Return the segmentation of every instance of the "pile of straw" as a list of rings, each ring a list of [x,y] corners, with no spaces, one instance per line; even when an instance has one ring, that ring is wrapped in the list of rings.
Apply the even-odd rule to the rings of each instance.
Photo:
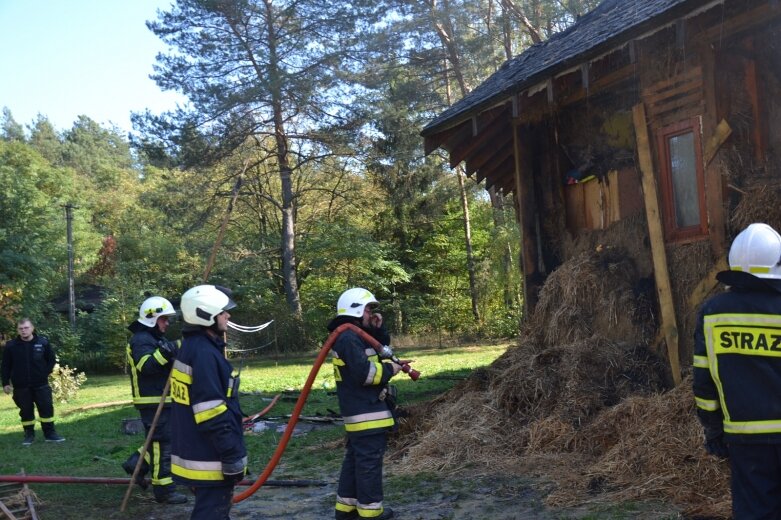
[[[537,475],[557,485],[546,501],[553,506],[566,506],[598,501],[660,499],[674,504],[687,514],[726,519],[729,513],[728,468],[704,453],[701,432],[695,416],[689,380],[671,391],[667,365],[648,349],[656,326],[654,317],[636,291],[637,274],[624,251],[609,248],[576,256],[549,276],[540,294],[539,302],[518,345],[445,395],[410,410],[410,416],[404,421],[392,456],[415,463],[389,465],[391,471],[486,472],[514,472]]]

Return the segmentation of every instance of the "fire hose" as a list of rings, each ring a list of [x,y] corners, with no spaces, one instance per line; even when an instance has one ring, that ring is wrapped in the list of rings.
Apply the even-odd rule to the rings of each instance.
[[[104,477],[85,477],[63,476],[31,475],[0,475],[0,482],[58,484],[94,484],[117,485],[127,485],[136,482],[132,479],[127,477],[122,478]],[[275,487],[294,487],[325,486],[327,482],[316,480],[300,479],[302,480],[269,480],[264,484]],[[254,482],[250,480],[243,480],[236,485],[241,486],[251,486]]]
[[[276,449],[264,470],[258,478],[249,488],[234,496],[233,503],[241,502],[253,494],[262,486],[267,483],[269,477],[277,465],[286,448],[318,372],[338,336],[346,330],[351,330],[356,333],[376,351],[381,358],[388,359],[400,365],[402,370],[414,381],[418,379],[421,374],[416,370],[411,368],[409,362],[403,362],[396,357],[390,347],[382,344],[362,329],[352,324],[343,324],[338,327],[330,334],[321,348],[297,401],[289,421]]]

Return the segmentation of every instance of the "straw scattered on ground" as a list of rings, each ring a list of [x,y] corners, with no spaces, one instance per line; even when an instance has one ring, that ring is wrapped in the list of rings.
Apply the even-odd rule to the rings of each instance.
[[[690,517],[727,518],[729,514],[728,466],[705,454],[688,379],[672,391],[668,365],[650,349],[657,326],[645,290],[638,290],[638,273],[625,251],[619,248],[604,248],[575,256],[550,275],[540,293],[540,300],[517,346],[443,396],[410,409],[393,446],[392,457],[411,460],[415,464],[394,464],[388,469],[397,472],[429,470],[445,473],[498,472],[536,475],[554,487],[547,497],[548,505],[564,507],[593,502],[612,502],[628,500],[662,500],[674,504]]]

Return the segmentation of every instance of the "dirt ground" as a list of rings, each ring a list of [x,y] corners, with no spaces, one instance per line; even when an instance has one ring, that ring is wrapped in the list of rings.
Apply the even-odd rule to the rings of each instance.
[[[540,483],[520,477],[497,476],[487,476],[440,479],[415,479],[408,489],[400,490],[404,483],[402,479],[386,478],[386,487],[391,489],[384,502],[395,511],[398,520],[561,520],[622,519],[667,520],[683,518],[674,508],[658,503],[600,505],[591,504],[572,509],[551,509],[543,504],[545,489]],[[328,485],[302,488],[280,487],[261,488],[255,495],[233,507],[231,517],[235,520],[321,520],[333,518],[333,504],[337,483],[332,479],[324,478]],[[183,520],[189,517],[190,505],[163,508],[150,504],[148,520]]]

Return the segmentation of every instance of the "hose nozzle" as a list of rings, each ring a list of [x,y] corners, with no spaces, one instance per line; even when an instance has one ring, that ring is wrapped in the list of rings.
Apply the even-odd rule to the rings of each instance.
[[[393,352],[392,348],[387,345],[382,345],[377,351],[379,356],[384,359],[388,359],[401,366],[401,370],[409,376],[413,381],[417,381],[421,374],[416,370],[411,367],[409,361],[401,361]]]

